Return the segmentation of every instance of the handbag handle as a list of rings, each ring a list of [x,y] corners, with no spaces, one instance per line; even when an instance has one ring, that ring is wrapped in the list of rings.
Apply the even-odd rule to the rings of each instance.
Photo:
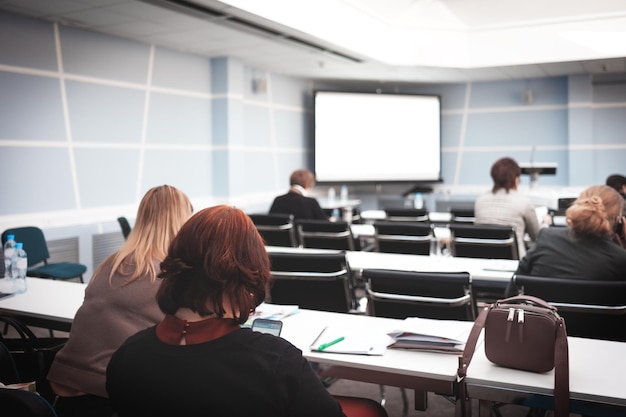
[[[5,316],[0,316],[0,322],[4,322],[15,329],[24,343],[24,348],[33,353],[36,350],[34,341],[38,338],[37,337],[30,328],[20,321],[11,317]],[[0,341],[5,339],[0,331]]]
[[[569,357],[567,335],[564,319],[560,318],[556,336],[554,358],[555,362],[554,371],[554,403],[555,417],[569,417]],[[485,324],[487,316],[493,305],[484,308],[476,319],[468,338],[463,354],[459,358],[459,367],[457,373],[457,378],[459,401],[461,401],[461,416],[465,417],[470,415],[469,406],[469,401],[465,379],[467,373],[467,369],[473,356],[479,336]],[[549,308],[557,310],[539,298],[529,296],[514,296],[497,302],[525,300],[529,299],[534,302],[536,300],[538,305],[545,305]]]
[[[526,295],[517,295],[515,296],[499,300],[497,300],[496,304],[519,303],[530,302],[539,306],[555,311],[558,309],[544,300],[534,296]]]

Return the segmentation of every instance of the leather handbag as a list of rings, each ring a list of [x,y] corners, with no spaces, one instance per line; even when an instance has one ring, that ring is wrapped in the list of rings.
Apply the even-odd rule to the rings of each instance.
[[[460,399],[463,403],[461,408],[465,416],[467,412],[467,399],[465,377],[481,331],[485,330],[484,341],[485,355],[490,362],[500,366],[532,372],[545,373],[555,369],[554,405],[555,417],[567,417],[569,413],[569,369],[567,335],[564,319],[558,315],[556,308],[540,298],[521,295],[500,300],[484,309],[476,319],[467,341],[463,354],[459,360],[458,378]]]

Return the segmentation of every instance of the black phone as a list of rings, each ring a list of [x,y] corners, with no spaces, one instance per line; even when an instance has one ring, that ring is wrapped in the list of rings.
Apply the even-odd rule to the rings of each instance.
[[[282,329],[282,321],[261,318],[257,318],[252,322],[251,329],[258,332],[271,334],[279,337]]]

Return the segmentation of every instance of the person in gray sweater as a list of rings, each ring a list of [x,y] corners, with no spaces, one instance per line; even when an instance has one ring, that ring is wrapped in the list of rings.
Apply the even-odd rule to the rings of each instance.
[[[163,314],[158,307],[155,296],[161,280],[157,278],[160,262],[164,259],[168,246],[180,228],[193,212],[190,200],[184,193],[172,186],[162,185],[151,189],[145,194],[139,206],[135,224],[123,247],[104,261],[96,270],[85,291],[85,298],[74,319],[68,341],[55,357],[48,374],[48,379],[57,396],[54,405],[59,417],[83,416],[98,417],[110,416],[112,412],[105,387],[106,368],[112,354],[129,336],[162,320]]]

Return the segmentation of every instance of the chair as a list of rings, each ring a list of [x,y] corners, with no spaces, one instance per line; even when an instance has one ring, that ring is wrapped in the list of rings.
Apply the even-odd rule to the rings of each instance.
[[[338,221],[334,222],[322,220],[308,220],[300,219],[295,222],[297,234],[300,246],[306,248],[334,249],[339,250],[348,250],[353,251],[360,248],[359,242],[354,237],[348,223],[344,221]]]
[[[11,353],[7,347],[4,343],[0,341],[0,381],[4,384],[12,384],[17,383],[21,381],[17,367]]]
[[[257,229],[265,241],[266,245],[272,246],[297,247],[295,232],[293,215],[287,214],[250,214],[249,216],[255,225]]]
[[[368,299],[368,314],[373,316],[403,319],[409,317],[417,317],[456,320],[475,320],[477,309],[472,293],[470,274],[466,272],[422,272],[376,269],[363,269],[362,274],[366,287],[366,295]]]
[[[405,222],[383,221],[376,221],[373,226],[375,230],[374,241],[374,250],[378,252],[408,254],[425,255],[429,255],[431,251],[431,245],[435,241],[431,224],[424,222]]]
[[[124,238],[126,240],[131,231],[131,227],[126,217],[121,216],[123,217],[118,217],[117,220],[121,228]]]
[[[28,258],[28,266],[27,275],[33,277],[47,278],[65,280],[79,278],[80,282],[84,282],[82,274],[86,272],[87,267],[79,263],[63,262],[54,263],[48,262],[50,256],[45,238],[42,230],[36,227],[23,227],[19,228],[8,229],[3,232],[1,238],[3,245],[6,241],[8,234],[14,234],[16,242],[23,242]]]
[[[517,238],[514,227],[510,226],[479,224],[452,223],[449,225],[450,233],[450,247],[452,256],[475,258],[500,259],[519,259]]]
[[[18,389],[0,388],[0,402],[2,410],[2,414],[7,416],[24,417],[57,417],[57,414],[49,402],[45,398],[34,392]]]
[[[513,277],[514,283],[520,293],[538,297],[548,302],[557,308],[557,312],[565,319],[568,336],[619,341],[622,342],[626,341],[626,281],[600,281],[594,280],[531,276],[520,274]]]
[[[401,319],[412,317],[473,321],[477,314],[476,302],[472,294],[470,273],[464,272],[453,273],[433,272],[421,272],[375,269],[363,269],[361,275],[365,281],[368,315],[382,317]],[[403,403],[403,416],[407,416],[408,408],[408,399],[405,389],[401,387],[401,395]],[[385,400],[385,391],[384,386],[379,386],[383,404]]]
[[[388,221],[392,221],[409,222],[413,221],[422,222],[429,222],[429,217],[427,209],[403,208],[385,208],[386,220]]]
[[[475,215],[473,208],[456,208],[450,207],[449,211],[451,215],[451,221],[458,223],[474,223]]]
[[[344,252],[330,253],[288,253],[270,252],[271,271],[274,281],[269,293],[269,302],[276,304],[298,305],[300,308],[345,313],[352,311],[356,305],[350,271]]]

